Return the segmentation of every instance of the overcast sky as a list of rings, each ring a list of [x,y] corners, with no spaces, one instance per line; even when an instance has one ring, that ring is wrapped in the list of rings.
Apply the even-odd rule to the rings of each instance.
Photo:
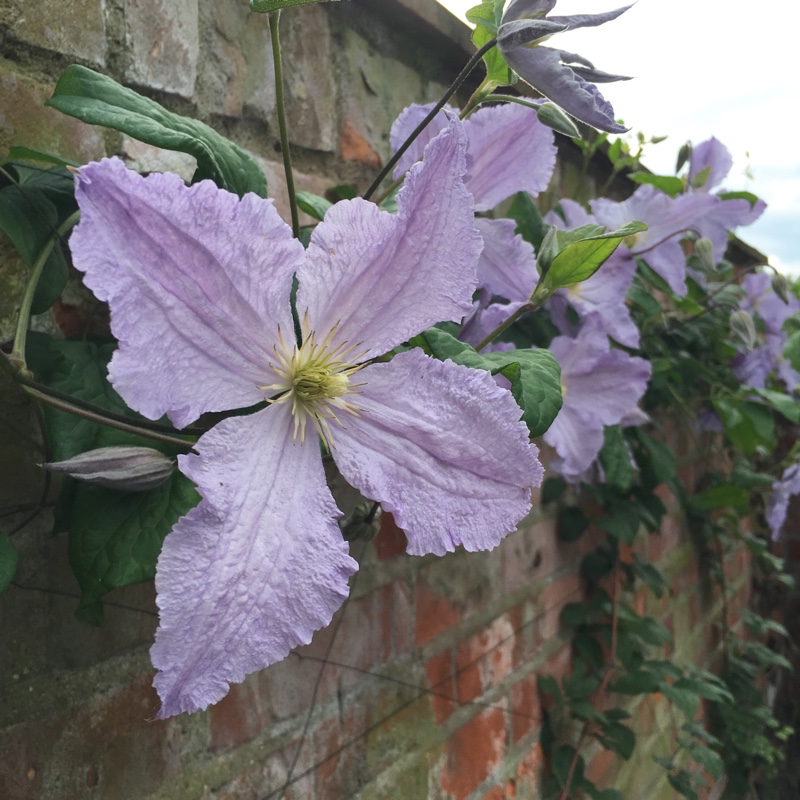
[[[730,149],[735,164],[723,186],[727,190],[747,189],[765,199],[769,205],[759,222],[738,231],[740,237],[768,255],[772,265],[800,277],[800,95],[796,74],[800,5],[792,0],[765,0],[756,4],[735,3],[728,0],[640,0],[632,9],[607,25],[556,35],[550,42],[556,47],[585,56],[603,71],[634,76],[634,80],[601,86],[601,91],[612,103],[616,113],[633,131],[653,135],[668,135],[666,142],[648,148],[643,162],[654,172],[672,174],[678,148],[686,139],[698,143],[714,135]],[[555,14],[596,13],[617,7],[615,1],[559,0]],[[438,0],[459,16],[478,0]]]

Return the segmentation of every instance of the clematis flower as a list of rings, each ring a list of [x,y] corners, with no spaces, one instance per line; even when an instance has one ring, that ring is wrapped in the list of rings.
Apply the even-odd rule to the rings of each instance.
[[[679,242],[688,229],[696,230],[700,219],[718,206],[721,201],[715,196],[702,194],[680,195],[673,199],[648,184],[638,188],[631,197],[624,201],[618,202],[603,198],[591,201],[590,206],[598,223],[613,229],[633,219],[640,220],[648,226],[647,230],[626,239],[617,251],[632,260],[638,255],[642,256],[649,266],[664,279],[674,293],[680,296],[686,295],[686,259]]]
[[[768,525],[772,533],[773,542],[778,540],[785,523],[790,501],[793,496],[800,494],[800,465],[796,464],[786,468],[779,480],[774,483],[772,494],[768,502],[765,514]]]
[[[548,348],[560,363],[563,401],[562,409],[549,429],[544,435],[544,440],[555,449],[558,456],[554,469],[567,479],[575,481],[590,467],[602,448],[604,440],[604,426],[619,424],[634,415],[639,401],[645,392],[651,373],[651,366],[646,360],[630,356],[621,350],[611,350],[600,319],[595,315],[590,315],[576,337],[556,337]]]
[[[478,109],[463,122],[468,141],[466,186],[475,198],[476,211],[488,211],[517,192],[526,192],[535,196],[547,188],[555,168],[556,150],[553,131],[538,120],[535,110],[519,105],[509,103]],[[534,249],[515,231],[516,225],[513,221],[479,218],[475,221],[485,243],[478,265],[478,282],[492,294],[511,300],[528,300],[538,279]],[[421,157],[424,145],[447,125],[455,110],[448,107],[438,114],[404,154],[395,168],[394,177],[399,178]],[[392,125],[389,140],[396,151],[433,108],[433,104],[421,105],[413,104],[404,109]]]
[[[201,709],[223,697],[232,682],[281,659],[329,621],[348,593],[347,581],[357,567],[335,521],[340,514],[325,482],[318,436],[326,442],[344,478],[365,495],[384,504],[407,534],[411,554],[493,548],[529,510],[531,487],[540,484],[543,471],[513,398],[486,373],[431,359],[418,350],[402,352],[388,362],[371,361],[435,322],[460,319],[470,308],[481,241],[473,226],[473,201],[463,185],[466,143],[456,121],[427,146],[424,163],[411,169],[393,216],[360,199],[335,204],[314,232],[306,252],[269,201],[250,194],[241,199],[205,181],[188,188],[174,175],[156,174],[143,178],[112,159],[79,169],[76,190],[82,217],[71,241],[75,263],[96,295],[109,303],[119,347],[109,367],[110,380],[132,408],[153,419],[165,413],[181,428],[206,412],[245,408],[267,400],[261,411],[226,418],[198,439],[194,454],[179,457],[179,468],[196,483],[203,500],[177,523],[165,541],[155,577],[161,621],[151,653],[163,717]],[[296,342],[289,298],[295,273],[302,340]]]
[[[742,288],[746,295],[740,302],[740,308],[752,314],[757,314],[763,321],[767,334],[781,334],[785,322],[791,317],[800,312],[800,302],[795,297],[790,295],[787,303],[774,291],[770,277],[766,272],[748,273],[742,281]]]
[[[521,78],[572,116],[600,130],[612,133],[622,133],[629,129],[615,122],[613,107],[600,93],[594,84],[630,79],[626,76],[614,75],[597,70],[591,62],[577,54],[542,46],[538,43],[553,34],[569,29],[598,26],[618,17],[632,6],[627,6],[603,13],[565,16],[547,16],[555,6],[557,0],[511,0],[505,9],[498,32],[498,48],[508,64]]]

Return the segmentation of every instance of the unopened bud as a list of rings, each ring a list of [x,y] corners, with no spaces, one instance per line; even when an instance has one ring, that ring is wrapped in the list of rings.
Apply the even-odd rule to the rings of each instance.
[[[580,133],[576,126],[570,117],[557,106],[551,102],[547,102],[537,106],[536,111],[537,117],[540,122],[558,132],[572,138],[580,138]]]
[[[372,502],[365,502],[360,504],[345,518],[339,522],[343,537],[346,541],[365,540],[370,540],[379,532],[380,524],[381,508]]]
[[[702,237],[694,243],[695,253],[698,257],[703,265],[708,271],[713,272],[716,266],[714,262],[713,249],[713,245],[710,239],[706,237]]]
[[[788,282],[785,276],[780,273],[775,273],[772,279],[772,288],[775,293],[784,303],[788,305],[790,301],[790,291]]]
[[[752,350],[756,343],[756,329],[751,315],[745,310],[740,309],[731,313],[730,318],[730,329],[732,334],[739,339],[748,351]]]
[[[110,488],[126,491],[145,491],[159,487],[169,479],[174,469],[173,460],[157,450],[147,447],[121,446],[100,448],[85,452],[65,461],[41,464],[43,468],[51,471],[65,473],[78,480]]]
[[[691,156],[692,152],[692,146],[690,142],[687,142],[681,146],[678,153],[676,167],[676,172],[680,172],[681,169]]]
[[[537,256],[537,265],[540,271],[540,277],[544,277],[546,273],[549,269],[553,261],[560,251],[558,240],[556,227],[551,225],[548,229],[541,243]]]

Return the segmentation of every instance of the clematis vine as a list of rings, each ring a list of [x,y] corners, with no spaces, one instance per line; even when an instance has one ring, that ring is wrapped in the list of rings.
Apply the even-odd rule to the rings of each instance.
[[[356,568],[335,520],[340,513],[325,482],[319,439],[324,441],[346,481],[393,513],[407,535],[411,554],[492,548],[529,512],[531,487],[541,483],[543,471],[514,399],[484,372],[429,358],[418,350],[402,351],[387,362],[373,361],[435,322],[460,319],[470,310],[481,240],[473,225],[473,202],[462,181],[466,168],[466,140],[455,119],[426,147],[424,162],[411,168],[399,196],[397,216],[359,199],[333,205],[305,251],[269,201],[250,194],[241,199],[205,181],[188,188],[175,175],[155,174],[143,178],[112,158],[77,171],[77,196],[83,217],[71,240],[74,262],[97,297],[108,302],[119,347],[109,366],[110,380],[129,405],[151,419],[166,413],[178,428],[206,413],[267,405],[247,415],[228,416],[198,439],[194,453],[179,458],[179,469],[195,482],[203,499],[178,522],[165,540],[155,576],[161,623],[151,652],[163,717],[202,709],[224,697],[232,682],[281,659],[329,621],[348,593],[347,581]],[[295,275],[299,284],[296,305],[302,335],[297,341],[289,299]]]
[[[576,481],[584,474],[598,455],[603,445],[605,426],[640,419],[637,406],[646,389],[651,373],[651,364],[643,359],[630,356],[621,350],[611,350],[600,318],[593,313],[586,320],[576,337],[555,337],[549,348],[560,364],[563,401],[562,409],[549,429],[544,435],[544,440],[555,449],[558,456],[553,468],[568,480]]]
[[[616,122],[612,106],[600,93],[595,84],[630,79],[626,76],[609,74],[596,69],[592,63],[581,56],[561,50],[542,46],[540,42],[559,32],[582,27],[595,27],[617,18],[632,6],[627,6],[603,13],[562,16],[548,16],[556,4],[556,0],[511,0],[505,9],[498,31],[498,48],[508,64],[521,78],[572,116],[600,130],[612,133],[621,133],[629,130]]]
[[[800,494],[800,464],[794,464],[785,469],[780,479],[773,484],[772,491],[765,513],[766,519],[771,531],[773,542],[779,539],[785,523],[791,498]]]

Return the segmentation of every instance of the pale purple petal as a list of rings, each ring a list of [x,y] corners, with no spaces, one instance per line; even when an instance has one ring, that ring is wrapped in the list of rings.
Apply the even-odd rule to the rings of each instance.
[[[618,8],[613,10],[596,14],[585,14],[562,16],[557,15],[548,17],[549,21],[568,25],[570,30],[585,27],[595,27],[617,18],[626,11],[632,7],[632,4],[627,6]]]
[[[638,220],[648,225],[648,230],[628,238],[622,246],[628,248],[633,255],[641,255],[651,268],[665,280],[672,291],[681,296],[686,293],[686,260],[679,243],[681,237],[689,230],[696,231],[698,221],[721,201],[716,197],[702,194],[682,195],[673,199],[649,185],[641,186],[628,200],[617,202],[603,198],[591,201],[591,207],[596,221],[612,230],[633,220]]]
[[[739,304],[741,308],[753,314],[757,314],[763,320],[767,333],[776,334],[781,333],[784,323],[791,317],[800,312],[800,301],[790,294],[787,304],[773,291],[771,277],[765,272],[747,274],[741,283],[746,295]]]
[[[563,197],[559,202],[562,214],[560,215],[554,211],[548,212],[544,217],[545,222],[556,227],[561,230],[566,229],[573,229],[589,223],[597,223],[592,215],[580,204],[572,200]]]
[[[336,463],[345,479],[367,497],[380,501],[393,515],[408,537],[409,554],[446,553],[461,544],[470,551],[492,548],[529,512],[531,487],[540,485],[543,474],[536,447],[529,442],[527,428],[520,420],[520,410],[509,393],[496,386],[489,373],[431,359],[416,349],[398,354],[391,362],[371,364],[358,374],[367,383],[357,401],[363,410],[361,418],[347,418],[344,430],[336,430],[333,453]]]
[[[538,281],[538,275],[533,247],[515,232],[516,224],[513,220],[476,218],[474,223],[484,240],[484,247],[478,263],[478,284],[487,287],[491,293],[514,301],[527,301]]]
[[[340,514],[327,487],[317,441],[293,442],[291,413],[288,406],[272,406],[251,416],[226,419],[202,437],[195,446],[200,454],[180,457],[180,469],[197,483],[204,500],[177,523],[165,541],[158,563],[156,582],[161,623],[150,655],[159,673],[153,681],[163,702],[159,717],[202,709],[224,697],[231,683],[240,682],[250,673],[284,658],[293,647],[309,642],[314,631],[328,624],[348,593],[347,581],[357,567],[334,519]]]
[[[637,404],[645,392],[651,372],[651,365],[643,359],[631,357],[621,350],[609,350],[608,340],[603,331],[601,321],[596,315],[590,315],[576,338],[556,337],[548,348],[560,364],[563,401],[562,409],[551,427],[544,435],[545,441],[555,448],[563,463],[559,468],[565,476],[576,476],[584,471],[603,447],[603,426],[618,424],[635,412]]]
[[[502,21],[505,22],[523,18],[532,18],[544,16],[550,12],[556,5],[556,0],[509,0],[503,13]]]
[[[626,301],[626,296],[634,277],[635,264],[631,259],[620,256],[615,253],[592,277],[585,281],[575,284],[568,289],[560,290],[582,319],[596,313],[602,324],[602,328],[607,335],[622,345],[633,348],[638,347],[640,337],[638,328],[632,319]]]
[[[628,129],[616,123],[612,106],[600,93],[595,86],[578,75],[568,66],[562,63],[559,52],[548,47],[537,46],[533,47],[519,47],[502,51],[507,63],[520,77],[571,115],[580,120],[601,130],[613,133],[624,133]]]
[[[694,226],[699,233],[709,239],[712,243],[714,261],[717,263],[724,258],[730,233],[737,227],[750,224],[758,218],[766,207],[766,203],[759,199],[752,207],[746,199],[737,199],[723,200],[713,195],[719,202],[696,220]]]
[[[710,138],[693,147],[690,159],[688,176],[690,184],[698,173],[707,167],[711,168],[709,175],[703,187],[698,187],[695,191],[707,192],[712,188],[718,185],[728,174],[733,164],[733,160],[727,148],[714,137]]]
[[[523,305],[525,301],[516,301],[508,303],[494,303],[487,305],[476,302],[473,312],[465,321],[458,339],[476,346]],[[494,342],[483,348],[483,352],[497,351],[509,349],[506,342]]]
[[[166,413],[179,428],[206,412],[248,406],[264,398],[257,388],[266,374],[278,324],[291,331],[289,299],[292,277],[303,257],[303,249],[269,201],[250,194],[241,199],[206,180],[189,188],[174,174],[152,174],[146,178],[126,169],[117,158],[82,167],[77,173],[76,194],[81,210],[81,222],[69,240],[75,264],[96,296],[111,306],[111,327],[120,344],[109,366],[110,381],[132,408],[153,419]]]
[[[772,352],[767,345],[761,345],[746,353],[741,353],[735,357],[731,363],[731,367],[738,380],[745,385],[757,389],[764,389],[769,375],[775,366]]]
[[[483,242],[474,225],[473,201],[461,178],[465,169],[466,140],[457,119],[426,148],[424,161],[411,169],[398,196],[398,215],[389,214],[362,200],[343,201],[331,207],[313,233],[305,262],[297,274],[300,282],[297,305],[301,320],[307,311],[310,324],[320,337],[336,328],[332,345],[348,343],[366,358],[381,355],[429,326],[444,320],[458,321],[472,309],[472,295],[477,284],[477,264]]]
[[[456,112],[447,104],[434,118],[414,141],[399,160],[394,170],[393,177],[397,180],[409,170],[411,166],[422,158],[425,146],[443,130],[449,125],[449,116]],[[423,104],[413,104],[405,108],[391,126],[390,135],[390,142],[393,152],[397,151],[433,108],[435,103]]]
[[[535,110],[516,104],[509,103],[477,110],[466,120],[465,129],[468,137],[467,174],[465,180],[468,190],[474,195],[477,211],[489,210],[515,193],[523,191],[535,196],[547,188],[555,168],[556,150],[553,130],[539,121]]]
[[[800,493],[800,465],[795,464],[787,468],[783,473],[781,479],[773,484],[773,492],[767,505],[765,516],[772,533],[772,541],[777,541],[785,523],[789,505],[791,498]]]

